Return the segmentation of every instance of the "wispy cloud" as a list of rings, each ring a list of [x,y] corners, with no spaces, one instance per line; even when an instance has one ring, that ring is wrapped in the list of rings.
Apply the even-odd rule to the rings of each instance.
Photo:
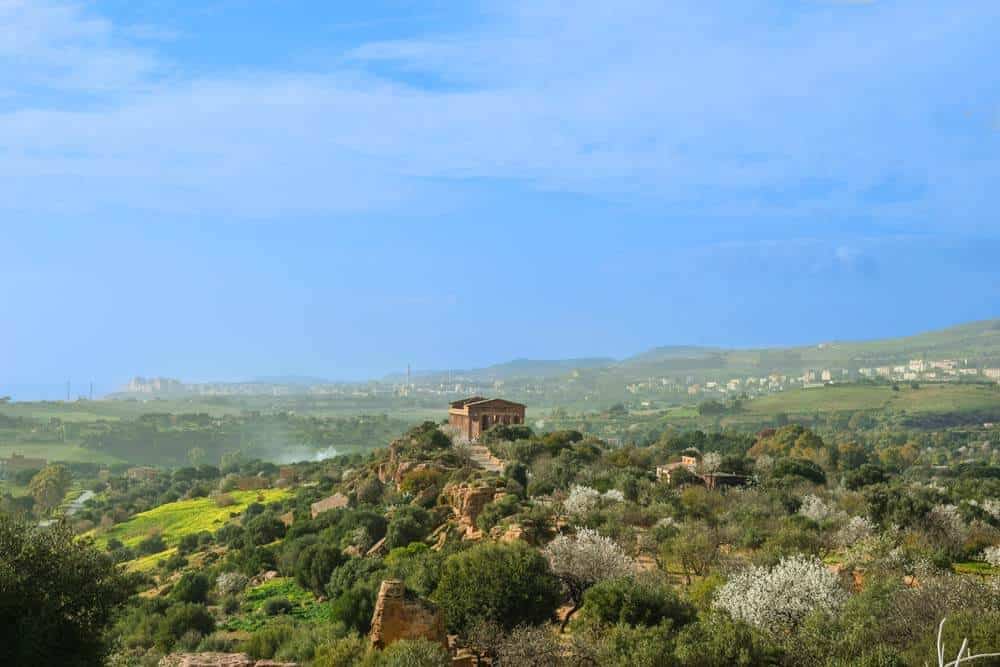
[[[862,12],[843,12],[820,3],[802,3],[780,12],[740,0],[720,9],[693,2],[578,3],[571,11],[556,1],[494,4],[488,23],[445,35],[356,45],[326,72],[308,74],[276,68],[204,75],[156,53],[148,38],[138,47],[135,27],[118,26],[75,3],[0,0],[0,56],[14,64],[0,70],[0,208],[21,213],[99,211],[117,208],[272,217],[293,213],[339,213],[366,210],[412,210],[457,193],[468,179],[516,182],[530,189],[597,195],[693,215],[766,216],[851,216],[881,213],[887,219],[935,226],[947,212],[950,225],[981,226],[982,203],[969,195],[1000,175],[1000,151],[989,150],[973,164],[964,152],[977,138],[945,139],[934,133],[935,100],[983,90],[999,76],[981,61],[1000,12],[991,2],[945,7],[937,3],[876,3]],[[871,194],[902,177],[909,185],[880,197]]]

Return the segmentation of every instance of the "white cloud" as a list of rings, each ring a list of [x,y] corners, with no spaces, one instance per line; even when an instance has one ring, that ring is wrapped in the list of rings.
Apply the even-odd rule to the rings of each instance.
[[[53,0],[0,0],[0,59],[4,64],[0,70],[0,89],[9,97],[27,98],[45,92],[103,93],[124,92],[143,82],[155,69],[155,58],[135,48],[116,44],[112,22],[86,12],[81,5]]]
[[[569,13],[561,2],[497,4],[490,23],[463,34],[360,45],[325,75],[262,70],[203,78],[127,44],[127,32],[71,3],[0,1],[0,56],[15,55],[25,65],[0,72],[0,178],[0,208],[21,211],[102,211],[120,207],[181,213],[223,212],[246,216],[409,209],[460,192],[463,179],[504,179],[537,189],[576,192],[637,201],[677,213],[728,215],[839,215],[880,208],[880,202],[857,203],[865,191],[898,170],[904,154],[918,179],[941,184],[918,202],[893,202],[882,209],[895,219],[931,218],[998,170],[995,155],[972,169],[962,156],[961,147],[938,138],[928,125],[934,113],[933,93],[953,87],[948,68],[962,66],[966,32],[992,8],[870,7],[863,13],[812,7],[780,20],[742,1],[712,11],[702,3],[580,3]],[[440,87],[414,84],[414,74],[429,75]]]

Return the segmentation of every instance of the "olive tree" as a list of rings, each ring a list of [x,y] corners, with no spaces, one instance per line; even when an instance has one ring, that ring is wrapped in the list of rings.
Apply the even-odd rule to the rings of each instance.
[[[464,633],[480,622],[492,621],[507,630],[522,624],[538,624],[551,618],[560,599],[560,582],[552,575],[548,563],[540,553],[522,544],[501,544],[485,543],[451,556],[443,564],[439,582],[433,598],[443,609],[448,627],[454,632]]]
[[[100,552],[89,541],[75,539],[70,529],[63,524],[43,529],[0,514],[0,623],[3,639],[0,643],[0,663],[15,665],[57,665],[78,666],[102,664],[107,651],[105,633],[116,613],[132,594],[133,582],[113,561],[110,555]]]

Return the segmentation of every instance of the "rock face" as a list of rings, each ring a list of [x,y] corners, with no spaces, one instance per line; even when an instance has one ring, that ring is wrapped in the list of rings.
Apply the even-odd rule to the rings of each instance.
[[[297,663],[286,663],[267,660],[256,661],[247,654],[243,653],[187,653],[173,654],[166,656],[160,660],[159,667],[298,667]]]
[[[443,614],[431,604],[407,593],[404,583],[398,580],[383,580],[377,598],[371,625],[370,638],[374,647],[382,649],[400,639],[427,639],[447,647],[447,638],[445,630]]]
[[[482,536],[476,527],[476,520],[481,513],[486,504],[494,500],[497,495],[495,487],[490,485],[450,484],[443,489],[442,493],[458,519],[459,527],[464,530],[465,537],[471,540]]]
[[[507,526],[495,526],[491,532],[490,537],[501,542],[510,543],[518,541],[523,541],[529,544],[536,545],[538,541],[536,533],[532,527],[520,524],[511,524]]]

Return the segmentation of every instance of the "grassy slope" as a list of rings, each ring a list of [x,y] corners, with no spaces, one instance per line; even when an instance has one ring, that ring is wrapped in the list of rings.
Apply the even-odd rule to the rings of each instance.
[[[261,491],[237,491],[229,494],[237,503],[226,507],[218,507],[213,499],[205,498],[178,501],[162,505],[137,515],[103,533],[92,532],[99,546],[104,547],[110,539],[115,538],[132,548],[149,535],[158,531],[170,547],[176,546],[179,539],[185,535],[205,531],[213,532],[229,521],[231,513],[241,512],[250,504],[258,501],[258,494],[263,496],[263,504],[285,498],[290,492],[285,489],[270,489]]]
[[[1000,320],[995,319],[966,324],[907,337],[868,341],[840,341],[818,345],[761,349],[661,348],[642,353],[605,369],[584,371],[583,376],[598,387],[603,381],[613,386],[619,382],[643,380],[648,376],[696,374],[723,377],[738,374],[760,375],[770,371],[794,372],[808,368],[868,366],[904,362],[912,358],[956,358],[987,359],[1000,357]]]
[[[332,623],[333,619],[329,604],[318,601],[312,593],[303,589],[292,578],[276,578],[246,591],[241,614],[226,620],[221,627],[230,631],[254,631],[281,617],[266,617],[262,608],[265,601],[270,598],[275,597],[287,599],[293,605],[290,615],[300,621],[308,623]]]
[[[1000,408],[1000,393],[991,385],[953,384],[921,385],[917,390],[902,384],[899,391],[894,391],[888,386],[875,386],[855,384],[846,384],[787,391],[759,398],[748,403],[745,411],[748,416],[773,416],[782,412],[789,414],[887,409],[894,412],[927,413],[961,412],[994,409]]]

